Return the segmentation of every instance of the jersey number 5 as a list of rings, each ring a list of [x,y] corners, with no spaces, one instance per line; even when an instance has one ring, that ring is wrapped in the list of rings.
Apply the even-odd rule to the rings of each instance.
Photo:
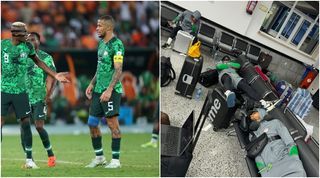
[[[109,102],[108,103],[108,111],[113,111],[113,102],[111,101]]]

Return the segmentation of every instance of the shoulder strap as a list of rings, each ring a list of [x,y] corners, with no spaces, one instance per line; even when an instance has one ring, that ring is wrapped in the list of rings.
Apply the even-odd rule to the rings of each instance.
[[[163,58],[162,61],[165,66],[165,67],[169,69],[169,76],[168,80],[160,87],[164,87],[168,85],[169,85],[170,82],[176,78],[176,75],[174,69],[173,70],[172,65],[170,59],[171,58],[161,57]]]
[[[176,75],[174,69],[173,70],[172,66],[169,66],[170,71],[172,72],[172,77],[170,74],[170,77],[173,81],[176,77]]]
[[[203,105],[199,116],[196,123],[195,128],[195,134],[194,139],[191,146],[192,150],[191,148],[192,153],[196,145],[198,140],[204,124],[205,122],[205,117],[208,113],[209,112],[208,105],[209,96],[211,95],[210,92],[207,95],[207,96]]]
[[[172,67],[166,64],[165,64],[169,69],[168,80],[162,85],[161,86],[161,87],[165,87],[169,85],[171,81],[175,79],[176,77],[175,71],[174,71]]]

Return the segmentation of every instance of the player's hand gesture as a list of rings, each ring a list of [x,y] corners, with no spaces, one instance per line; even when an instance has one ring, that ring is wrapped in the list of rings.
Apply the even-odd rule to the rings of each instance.
[[[71,80],[67,79],[67,77],[69,73],[67,72],[62,72],[58,73],[55,75],[55,79],[63,83],[69,83],[70,81]]]
[[[109,100],[111,97],[112,93],[112,89],[108,88],[108,89],[104,91],[100,97],[100,102],[105,102],[109,101]]]
[[[92,92],[94,87],[93,84],[90,83],[86,90],[86,93],[85,93],[88,99],[90,100],[92,97]]]

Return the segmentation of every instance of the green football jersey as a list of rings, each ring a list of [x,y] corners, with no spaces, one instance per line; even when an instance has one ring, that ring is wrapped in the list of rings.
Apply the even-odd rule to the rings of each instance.
[[[123,44],[120,39],[114,37],[106,43],[102,40],[99,42],[98,49],[98,61],[96,75],[96,84],[94,90],[94,92],[101,93],[105,91],[109,86],[112,80],[112,77],[115,71],[114,64],[114,60],[118,60],[120,59],[122,61],[124,53],[124,48]],[[122,86],[120,81],[118,81],[115,86],[114,90],[119,93],[122,93]]]
[[[1,41],[1,92],[12,94],[18,94],[22,93],[26,91],[26,83],[25,79],[27,72],[27,65],[28,57],[35,55],[35,50],[31,43],[27,42],[22,42],[17,45],[16,46],[12,44],[11,39],[5,39]]]
[[[29,98],[30,104],[34,104],[40,101],[44,101],[45,100],[46,92],[46,82],[47,74],[32,61],[32,59],[28,59],[27,70],[27,90]],[[51,69],[54,71],[56,71],[52,56],[45,52],[41,50],[38,50],[37,53],[38,57]]]

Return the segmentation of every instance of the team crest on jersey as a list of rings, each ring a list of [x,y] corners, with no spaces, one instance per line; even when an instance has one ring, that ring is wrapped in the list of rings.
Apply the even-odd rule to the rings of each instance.
[[[105,51],[103,55],[106,56],[108,55],[108,51]]]
[[[28,55],[24,52],[20,54],[20,58],[26,58],[27,56]]]

